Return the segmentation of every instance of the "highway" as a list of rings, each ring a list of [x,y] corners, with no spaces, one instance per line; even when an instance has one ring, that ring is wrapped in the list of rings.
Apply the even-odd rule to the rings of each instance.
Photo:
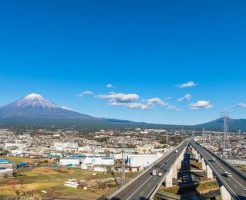
[[[178,152],[173,151],[164,157],[156,164],[148,170],[137,179],[130,184],[116,195],[109,200],[147,200],[155,190],[166,175],[178,156],[179,156],[183,149],[187,147],[189,141],[185,141],[184,143],[177,148]],[[151,171],[156,170],[157,168],[158,172],[162,172],[164,174],[160,177],[151,175]]]
[[[200,153],[205,160],[205,161],[211,168],[213,172],[216,176],[218,180],[222,183],[231,195],[233,199],[240,200],[246,200],[246,179],[241,176],[229,167],[224,162],[219,159],[217,159],[213,162],[210,161],[214,158],[214,155],[204,148],[197,144],[193,141],[191,141],[192,146]],[[226,177],[222,175],[225,171],[229,172],[233,176]]]

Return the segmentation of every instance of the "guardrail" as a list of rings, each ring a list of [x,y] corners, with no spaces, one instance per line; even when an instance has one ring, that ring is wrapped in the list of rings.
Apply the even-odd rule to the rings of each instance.
[[[185,140],[176,147],[171,149],[168,153],[161,157],[153,163],[150,165],[142,172],[134,178],[128,182],[127,182],[124,184],[117,190],[109,196],[105,199],[107,200],[110,200],[111,199],[127,187],[135,181],[144,174],[148,172],[151,168],[159,162],[170,154],[175,150],[181,146],[186,140]],[[154,188],[152,194],[155,191],[156,187]]]
[[[148,171],[155,165],[165,157],[169,155],[173,150],[173,148],[171,148],[167,153],[158,159],[150,165],[143,171],[135,177],[129,181],[124,183],[124,184],[120,186],[117,190],[107,197],[106,200],[110,200],[111,199],[127,187],[135,181],[144,174]]]
[[[196,143],[197,144],[208,151],[208,152],[218,159],[222,162],[228,167],[236,173],[240,175],[240,176],[246,180],[246,174],[241,171],[229,163],[213,152],[205,147],[202,147],[200,144]]]
[[[165,175],[162,179],[162,180],[152,191],[149,197],[149,199],[153,199],[155,195],[155,194],[159,189],[164,181],[166,177],[169,172],[169,170],[173,167],[174,163],[167,169],[167,171]],[[183,151],[181,152],[179,152],[179,156],[183,153],[184,153],[188,146],[188,142],[187,144]],[[181,143],[176,149],[180,147],[185,141]]]
[[[205,150],[213,156],[219,161],[217,162],[221,162],[223,163],[228,167],[234,172],[237,174],[242,175],[243,179],[245,179],[245,174],[240,174],[243,172],[241,172],[231,165],[225,161],[219,156],[214,153],[208,149],[202,146],[198,143],[194,141],[194,143],[201,148]],[[231,188],[228,184],[227,181],[224,180],[221,175],[220,172],[219,172],[215,170],[214,169],[209,161],[207,161],[207,163],[211,168],[219,181],[225,186],[230,194],[234,197],[236,197],[232,199],[239,199],[237,195]],[[194,145],[194,144],[191,144],[192,146],[198,150]],[[205,160],[206,162],[206,159]]]

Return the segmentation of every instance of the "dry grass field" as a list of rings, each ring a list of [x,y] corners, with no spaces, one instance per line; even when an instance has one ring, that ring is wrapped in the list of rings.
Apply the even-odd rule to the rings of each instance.
[[[40,166],[32,169],[28,168],[22,168],[18,170],[16,177],[4,178],[0,179],[0,199],[8,199],[11,197],[17,197],[27,199],[46,199],[49,197],[67,198],[92,200],[98,198],[103,195],[111,192],[118,187],[114,179],[116,177],[120,177],[120,174],[104,173],[96,173],[92,171],[72,168],[66,168],[46,166]],[[65,186],[64,187],[64,183],[70,179],[75,179],[82,182],[87,186],[85,191],[83,187],[78,189]],[[27,159],[13,158],[10,160],[19,162],[22,161],[31,162]],[[128,179],[134,176],[134,173],[127,173],[127,177]],[[104,184],[103,180],[108,180],[106,179],[112,180]]]

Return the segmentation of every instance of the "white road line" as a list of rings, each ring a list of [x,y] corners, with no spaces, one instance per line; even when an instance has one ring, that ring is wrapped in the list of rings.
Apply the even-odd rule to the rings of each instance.
[[[128,199],[125,200],[128,200],[140,190],[152,177],[151,175],[134,193],[132,193]],[[173,154],[166,162],[170,160],[174,155],[175,155],[177,154]],[[158,169],[158,170],[163,167],[165,163]],[[154,179],[155,181],[157,177],[154,177]]]
[[[227,186],[235,196],[236,198],[237,199],[238,199],[237,195],[231,188],[223,178],[219,172],[217,176],[220,177],[221,180],[224,180],[224,184],[227,185]],[[216,171],[214,166],[211,164],[210,163],[210,167],[215,171]],[[204,150],[204,153],[205,151],[207,155],[209,155],[210,158],[211,156],[211,154],[207,154],[209,153],[208,152]]]
[[[137,190],[133,193],[131,194],[129,198],[126,199],[128,200],[140,190],[138,189],[142,189],[140,188],[147,183],[152,177],[150,176]]]
[[[165,161],[166,163],[175,155],[177,154],[173,154],[169,159]],[[165,163],[162,165],[161,166],[158,170],[159,171],[165,164]]]
[[[219,172],[227,171],[218,161],[217,164],[217,165],[221,167],[219,168],[218,169]],[[239,186],[241,186],[243,189],[244,190],[246,189],[232,176],[231,178],[236,182],[240,185]],[[208,156],[211,157],[211,154],[206,151],[205,151]],[[233,184],[237,189],[238,186],[236,186]],[[222,168],[223,170],[224,171],[221,170]],[[220,168],[221,168],[221,169],[220,170]]]
[[[240,183],[232,176],[231,177],[243,190],[244,191],[245,190],[244,186],[240,185],[242,184]],[[220,164],[219,165],[224,171],[228,171]],[[237,189],[239,187],[237,186],[236,186],[233,184]],[[243,193],[245,196],[244,192]]]

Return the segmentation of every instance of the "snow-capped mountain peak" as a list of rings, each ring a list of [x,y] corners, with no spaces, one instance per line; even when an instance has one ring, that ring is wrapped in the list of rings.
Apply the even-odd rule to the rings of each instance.
[[[16,106],[27,107],[34,107],[51,108],[57,108],[60,106],[58,106],[54,103],[53,102],[48,100],[49,99],[46,99],[40,95],[38,94],[32,93],[28,95],[14,103]]]
[[[32,93],[23,98],[29,100],[38,99],[42,99],[44,98],[40,95],[35,93]]]
[[[57,105],[51,101],[45,98],[38,94],[32,93],[23,98],[7,105],[5,106],[0,107],[0,121],[1,123],[1,119],[11,119],[11,118],[24,120],[37,119],[47,120],[47,119],[51,120],[52,119],[76,119],[74,120],[83,119],[96,119],[90,116],[78,113],[79,112],[72,111],[67,108],[66,109],[62,107]]]

